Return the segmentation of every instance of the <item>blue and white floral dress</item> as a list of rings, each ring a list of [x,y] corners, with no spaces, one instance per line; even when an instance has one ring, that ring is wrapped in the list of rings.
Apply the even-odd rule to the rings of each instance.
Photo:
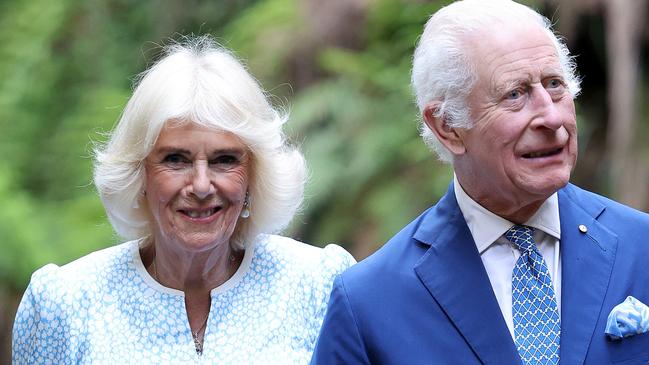
[[[341,272],[355,262],[351,255],[339,246],[329,245],[322,249],[307,245],[282,236],[262,235],[246,251],[239,269],[227,282],[211,291],[211,308],[205,332],[202,355],[197,355],[187,317],[183,292],[162,286],[147,273],[139,254],[139,241],[132,241],[96,252],[61,267],[49,264],[35,272],[19,307],[13,330],[13,364],[305,364],[309,362],[326,309],[333,280]]]

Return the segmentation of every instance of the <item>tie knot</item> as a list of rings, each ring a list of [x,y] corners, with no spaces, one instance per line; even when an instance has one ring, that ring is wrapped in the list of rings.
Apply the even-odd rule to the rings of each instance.
[[[519,225],[515,225],[511,228],[504,234],[505,238],[515,245],[522,252],[526,252],[536,249],[534,241],[533,236],[534,229],[530,227],[526,226]]]

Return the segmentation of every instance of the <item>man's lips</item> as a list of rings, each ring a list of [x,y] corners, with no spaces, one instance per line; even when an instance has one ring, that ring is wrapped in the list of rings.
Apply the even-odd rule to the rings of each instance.
[[[563,150],[563,147],[553,147],[555,148],[546,149],[522,154],[521,156],[526,159],[539,158],[552,156],[560,154]]]
[[[178,209],[177,211],[182,214],[190,218],[194,219],[198,219],[207,218],[212,216],[222,209],[219,205],[215,207],[205,208],[188,208]]]

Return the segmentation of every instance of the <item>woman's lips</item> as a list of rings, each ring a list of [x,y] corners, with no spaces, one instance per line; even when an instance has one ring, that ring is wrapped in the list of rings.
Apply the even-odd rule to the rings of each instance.
[[[207,208],[208,209],[202,208],[197,208],[191,209],[193,208],[178,209],[177,211],[185,218],[195,222],[202,222],[211,221],[221,209],[218,205],[217,207]]]

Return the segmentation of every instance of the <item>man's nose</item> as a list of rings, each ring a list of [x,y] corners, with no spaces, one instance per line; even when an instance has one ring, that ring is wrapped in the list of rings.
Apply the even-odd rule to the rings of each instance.
[[[562,127],[565,122],[564,117],[561,112],[558,103],[560,102],[553,99],[552,95],[543,87],[539,86],[533,90],[532,101],[534,107],[538,113],[537,117],[533,123],[538,127],[544,127],[552,130],[556,130]],[[568,97],[567,95],[562,97]]]
[[[194,163],[190,185],[190,193],[194,195],[201,200],[206,198],[215,193],[216,190],[214,185],[210,178],[210,174],[209,167],[207,161],[203,161],[201,160]]]

